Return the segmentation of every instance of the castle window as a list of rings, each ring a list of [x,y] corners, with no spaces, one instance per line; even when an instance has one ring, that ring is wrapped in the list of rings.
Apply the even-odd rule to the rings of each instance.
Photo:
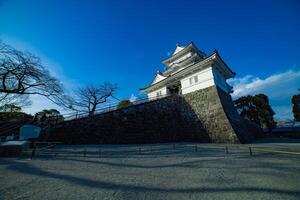
[[[162,92],[160,91],[159,90],[156,94],[156,97],[158,97],[162,96]]]
[[[189,81],[190,85],[192,85],[198,82],[198,76],[196,76],[198,75],[194,76],[190,78],[189,77]]]
[[[194,82],[197,83],[198,81],[198,76],[194,76]]]
[[[194,84],[193,83],[193,77],[192,77],[188,79],[190,80],[189,81],[190,85]]]

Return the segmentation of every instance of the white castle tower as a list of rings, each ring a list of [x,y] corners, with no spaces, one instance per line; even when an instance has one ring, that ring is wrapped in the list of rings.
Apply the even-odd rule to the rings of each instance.
[[[166,70],[163,72],[157,72],[155,77],[150,86],[140,89],[140,91],[147,94],[149,98],[153,98],[163,96],[170,94],[185,94],[209,87],[215,85],[217,86],[227,93],[232,93],[232,87],[227,84],[226,80],[235,76],[235,74],[226,64],[222,59],[216,50],[212,54],[208,56],[197,48],[192,41],[188,46],[182,46],[176,45],[176,48],[173,54],[168,58],[163,61],[163,63],[166,67]]]

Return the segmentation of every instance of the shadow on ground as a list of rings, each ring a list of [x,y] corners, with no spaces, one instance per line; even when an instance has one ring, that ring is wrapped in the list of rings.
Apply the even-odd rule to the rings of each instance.
[[[206,193],[233,193],[237,194],[242,192],[251,193],[257,193],[287,195],[291,197],[300,197],[300,190],[285,189],[249,186],[232,187],[228,187],[225,185],[216,185],[216,187],[187,187],[168,187],[152,186],[138,185],[97,180],[92,179],[69,174],[55,173],[48,170],[40,168],[34,165],[35,160],[29,161],[10,159],[2,159],[0,162],[6,169],[17,173],[39,177],[61,180],[75,185],[98,189],[127,191],[144,192],[177,193],[193,194]],[[141,164],[123,163],[116,159],[112,162],[95,158],[66,158],[58,157],[48,160],[44,158],[38,159],[46,162],[57,161],[80,163],[88,163],[97,166],[101,165],[110,168],[110,167],[124,169],[124,168],[143,169],[161,169],[165,168],[169,170],[174,170],[174,168],[183,168],[197,170],[202,169],[210,169],[233,170],[241,170],[241,172],[245,174],[277,177],[279,172],[288,172],[293,174],[299,174],[300,168],[291,164],[287,164],[281,163],[279,166],[278,163],[266,160],[269,157],[259,157],[255,158],[242,155],[238,156],[234,156],[234,160],[221,156],[211,157],[211,154],[203,154],[199,157],[191,157],[196,160],[186,161],[182,161],[170,164]],[[259,162],[244,162],[247,160],[260,159]],[[261,169],[261,171],[252,171],[252,168]],[[291,159],[291,158],[282,157],[281,159]],[[205,180],[212,182],[215,180]],[[268,169],[267,172],[262,169]]]

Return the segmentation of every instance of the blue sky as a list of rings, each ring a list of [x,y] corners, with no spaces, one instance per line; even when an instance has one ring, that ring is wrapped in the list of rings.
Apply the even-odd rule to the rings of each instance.
[[[213,49],[217,49],[227,64],[237,73],[237,77],[230,81],[238,92],[232,94],[235,98],[241,95],[263,92],[270,96],[271,103],[278,117],[284,118],[291,117],[290,96],[295,93],[300,86],[300,4],[299,0],[241,1],[150,1],[113,1],[79,0],[75,1],[67,0],[63,1],[55,0],[0,0],[0,39],[5,42],[19,49],[26,49],[41,57],[44,63],[54,75],[61,79],[68,90],[73,90],[82,85],[91,83],[95,84],[107,81],[119,84],[120,89],[117,95],[120,98],[128,98],[133,94],[138,95],[138,89],[148,85],[151,81],[156,71],[164,69],[161,62],[168,54],[174,50],[176,43],[185,45],[192,41],[202,50],[207,53],[211,53]],[[39,97],[33,97],[34,104],[24,110],[28,112],[34,112],[45,107],[56,107]]]

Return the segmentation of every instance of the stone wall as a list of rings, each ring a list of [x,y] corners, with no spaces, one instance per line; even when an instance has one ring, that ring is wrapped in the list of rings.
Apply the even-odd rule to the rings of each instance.
[[[205,129],[209,136],[211,142],[218,143],[245,143],[250,142],[254,139],[261,136],[262,132],[260,128],[255,124],[247,120],[242,119],[234,107],[231,96],[216,86],[211,86],[211,87],[191,93],[184,95],[182,99],[183,103],[180,107],[182,109],[181,113],[184,115],[188,114],[186,107],[189,107],[188,110],[192,110],[195,117],[189,116],[187,118],[200,121],[202,125]]]
[[[170,96],[165,98],[117,110],[102,114],[97,115],[91,118],[86,118],[65,122],[50,130],[50,136],[46,139],[49,141],[60,141],[71,144],[94,143],[151,143],[177,141],[204,141],[208,142],[208,138],[204,129],[200,127],[197,131],[198,135],[195,136],[193,133],[185,129],[186,125],[181,118],[179,107],[179,96]]]
[[[50,130],[50,134],[47,140],[52,141],[61,141],[67,143],[77,144],[90,143],[154,143],[159,142],[182,141],[212,142],[221,143],[244,143],[250,141],[259,135],[259,129],[241,118],[234,109],[230,95],[224,92],[215,86],[211,87],[181,96],[171,96],[142,104],[136,105],[87,118],[65,122]],[[247,131],[252,129],[254,132]]]

